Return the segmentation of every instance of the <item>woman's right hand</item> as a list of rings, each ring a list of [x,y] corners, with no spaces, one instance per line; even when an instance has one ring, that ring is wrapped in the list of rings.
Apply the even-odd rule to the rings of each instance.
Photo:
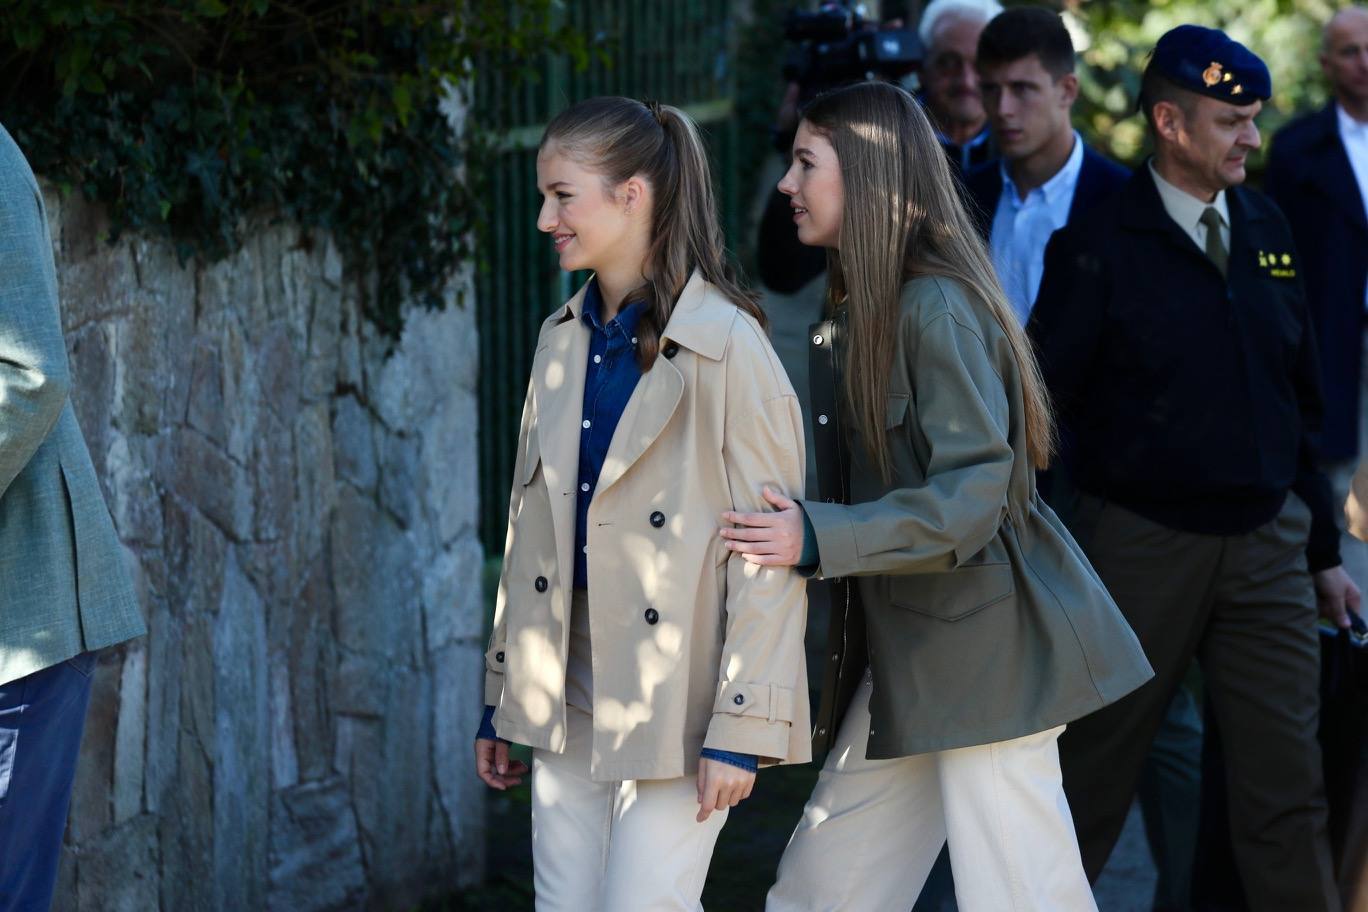
[[[528,766],[520,760],[509,761],[507,742],[497,739],[486,739],[480,738],[475,740],[475,762],[477,775],[490,787],[502,791],[522,783],[522,778],[529,770]]]

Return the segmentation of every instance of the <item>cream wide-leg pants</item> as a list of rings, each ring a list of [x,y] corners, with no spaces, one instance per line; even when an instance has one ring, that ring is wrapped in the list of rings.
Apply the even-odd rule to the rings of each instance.
[[[701,909],[700,898],[716,841],[728,814],[715,810],[705,823],[696,822],[698,807],[695,776],[666,780],[591,781],[589,774],[592,737],[592,717],[578,708],[568,706],[568,740],[563,754],[534,750],[531,787],[533,859],[536,909],[540,912],[689,912]]]
[[[815,788],[779,865],[778,880],[768,894],[766,912],[884,912],[912,907],[941,848],[948,839],[958,907],[963,912],[1097,912],[1082,866],[1070,812],[1062,786],[1056,743],[1063,727],[1003,742],[887,760],[865,759],[872,682],[868,674],[855,696]]]

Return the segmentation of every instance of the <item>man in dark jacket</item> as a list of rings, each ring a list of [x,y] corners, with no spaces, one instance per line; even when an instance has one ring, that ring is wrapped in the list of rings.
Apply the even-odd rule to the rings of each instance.
[[[1368,366],[1364,359],[1368,305],[1368,8],[1360,6],[1341,9],[1325,27],[1320,61],[1334,98],[1324,109],[1291,122],[1275,137],[1266,177],[1266,189],[1287,216],[1301,261],[1300,273],[1317,336],[1326,406],[1320,453],[1339,503],[1348,497],[1356,461],[1368,455]],[[1368,655],[1366,650],[1349,650],[1329,637],[1323,639],[1326,691],[1321,723],[1332,838],[1345,908],[1368,909],[1368,749],[1363,696],[1344,684],[1345,672],[1334,673],[1345,656]],[[1368,544],[1345,534],[1340,543],[1344,566],[1361,590],[1368,586]]]
[[[1328,849],[1319,747],[1317,605],[1341,624],[1360,595],[1340,565],[1334,507],[1313,446],[1321,409],[1318,363],[1291,233],[1276,206],[1243,186],[1246,155],[1261,145],[1254,118],[1272,88],[1264,62],[1219,31],[1184,25],[1160,38],[1142,80],[1141,103],[1155,143],[1155,156],[1116,194],[1055,234],[1047,247],[1045,272],[1029,328],[1050,390],[1073,437],[1075,482],[1082,493],[1072,529],[1139,637],[1157,677],[1127,698],[1071,725],[1060,745],[1064,778],[1088,875],[1099,874],[1119,834],[1153,735],[1194,655],[1225,741],[1234,854],[1253,909],[1339,910]]]
[[[1324,109],[1291,122],[1275,138],[1269,159],[1265,189],[1287,216],[1301,257],[1301,273],[1318,338],[1326,405],[1321,454],[1327,462],[1346,463],[1351,476],[1355,457],[1363,453],[1360,436],[1367,431],[1361,412],[1368,403],[1363,392],[1363,341],[1368,295],[1368,136],[1368,8],[1352,7],[1341,11],[1327,26],[1321,61],[1334,97]]]
[[[975,67],[975,54],[980,34],[986,23],[1003,11],[999,0],[934,0],[925,7],[918,25],[918,33],[927,54],[921,76],[920,96],[955,173],[960,175],[994,157]]]
[[[977,50],[980,89],[992,134],[1002,156],[971,171],[965,183],[974,203],[972,212],[984,237],[989,241],[996,271],[1019,318],[1026,323],[1042,274],[1045,245],[1053,231],[1121,186],[1130,173],[1087,147],[1071,124],[1071,111],[1079,91],[1072,40],[1058,12],[1039,7],[1015,7],[995,17],[982,31]]]

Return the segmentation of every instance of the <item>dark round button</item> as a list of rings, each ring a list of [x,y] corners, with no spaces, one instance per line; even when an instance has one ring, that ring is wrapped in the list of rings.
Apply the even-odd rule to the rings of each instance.
[[[649,520],[652,526],[656,528],[661,528],[665,523],[666,519],[664,514],[659,511],[655,511],[650,516]]]
[[[548,587],[548,582],[546,578],[542,576],[536,578],[534,585],[538,592],[545,592]]]
[[[505,658],[505,653],[502,651],[497,652],[495,657],[497,662],[504,662]]]
[[[654,626],[659,620],[659,615],[655,608],[648,608],[644,613],[644,618],[647,623]]]
[[[679,351],[678,346],[675,342],[671,341],[666,343],[662,350],[662,354],[668,359],[673,359]]]
[[[744,696],[738,693],[734,696],[733,701],[737,706],[744,704],[745,700]]]

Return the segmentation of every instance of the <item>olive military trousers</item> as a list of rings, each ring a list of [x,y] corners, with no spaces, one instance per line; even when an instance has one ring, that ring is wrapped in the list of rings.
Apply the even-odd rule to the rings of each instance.
[[[1138,637],[1156,673],[1153,679],[1123,699],[1071,724],[1060,742],[1061,766],[1087,875],[1094,880],[1103,868],[1121,830],[1154,735],[1194,655],[1224,741],[1233,852],[1253,912],[1334,912],[1340,908],[1330,859],[1320,750],[1316,738],[1319,703],[1319,650],[1316,600],[1304,557],[1311,511],[1292,494],[1277,518],[1246,534],[1223,536],[1175,531],[1099,498],[1081,494],[1069,526]]]

